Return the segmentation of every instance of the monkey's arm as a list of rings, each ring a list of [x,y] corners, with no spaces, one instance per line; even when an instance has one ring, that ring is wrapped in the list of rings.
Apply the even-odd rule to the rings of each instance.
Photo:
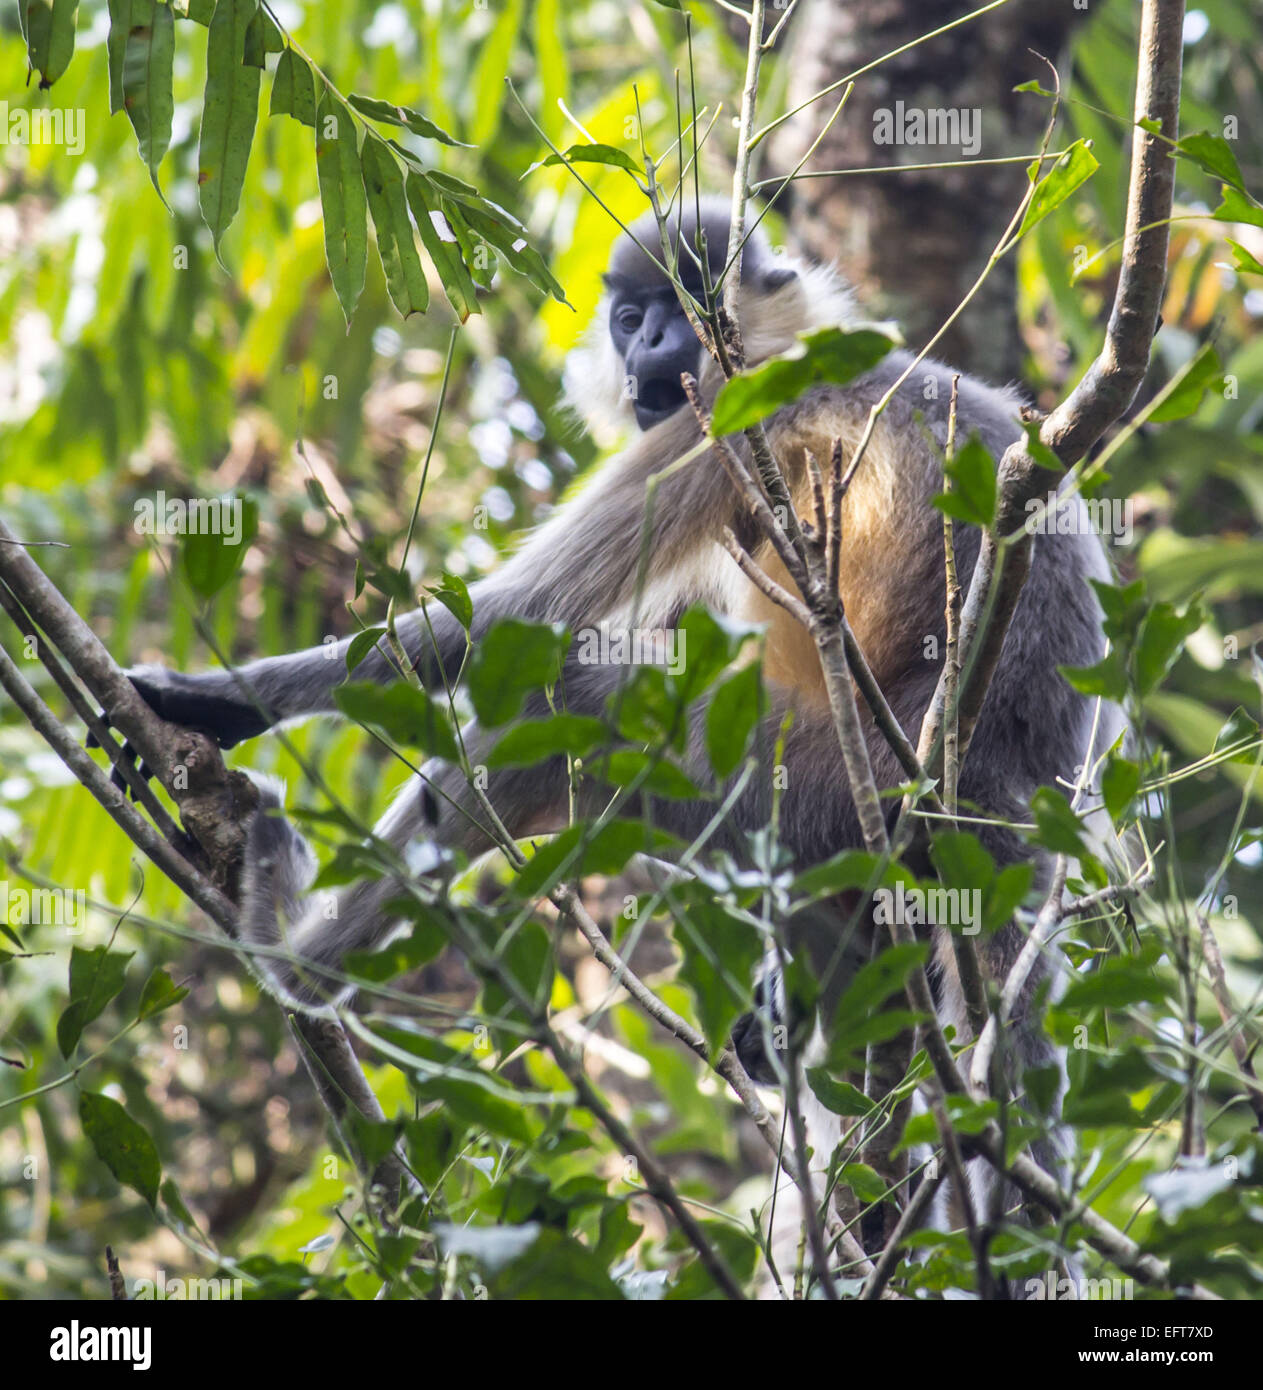
[[[498,572],[471,587],[474,613],[472,636],[477,641],[497,619],[507,616],[564,623],[573,630],[630,611],[641,555],[648,481],[666,464],[682,457],[701,437],[689,412],[679,412],[610,461],[581,493],[560,509]],[[349,638],[298,652],[257,660],[236,670],[186,674],[159,667],[139,667],[128,673],[141,694],[160,716],[176,724],[205,731],[226,748],[258,735],[282,720],[333,711],[333,691],[345,678]],[[668,476],[657,491],[649,533],[649,560],[644,599],[635,621],[646,627],[663,624],[686,603],[714,597],[702,566],[685,562],[703,557],[707,541],[716,540],[735,515],[735,498],[725,477],[707,452]],[[456,619],[441,605],[431,603],[398,619],[398,637],[427,686],[441,688],[443,679],[454,682],[466,649],[466,634]],[[354,671],[352,679],[388,683],[400,673],[383,641]],[[716,564],[704,568],[713,581]]]

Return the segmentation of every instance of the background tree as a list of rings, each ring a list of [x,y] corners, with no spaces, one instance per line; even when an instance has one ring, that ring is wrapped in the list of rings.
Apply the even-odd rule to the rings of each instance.
[[[679,13],[660,4],[324,5],[125,7],[86,3],[8,9],[0,33],[0,81],[11,119],[0,189],[0,513],[19,536],[59,542],[36,558],[118,657],[192,666],[310,643],[383,617],[406,551],[407,590],[484,570],[510,534],[543,513],[595,455],[556,410],[559,361],[591,306],[613,223],[564,167],[533,167],[549,150],[594,139],[641,157],[670,149],[695,75],[706,186],[730,187],[744,34],[719,7],[692,5],[692,64]],[[0,1021],[3,1284],[12,1293],[104,1293],[101,1251],[111,1241],[130,1280],[159,1268],[243,1277],[263,1292],[392,1293],[572,1291],[576,1261],[590,1288],[700,1293],[713,1287],[591,1111],[539,1101],[566,1088],[546,1049],[495,1034],[485,984],[421,928],[396,977],[394,1056],[359,1041],[388,1130],[330,1137],[286,1025],[216,939],[190,930],[186,902],[49,756],[20,711],[0,701],[0,814],[10,891],[71,886],[92,903],[83,937],[9,917]],[[1144,579],[1157,646],[1172,666],[1143,696],[1144,748],[1118,772],[1118,816],[1169,847],[1132,926],[1115,914],[1081,920],[1070,947],[1086,988],[1049,1022],[1074,1048],[1069,1116],[1098,1166],[1084,1179],[1094,1212],[1228,1295],[1255,1289],[1263,1249],[1249,1189],[1259,1179],[1247,1067],[1259,1030],[1258,692],[1248,665],[1260,618],[1260,214],[1259,77],[1246,5],[1220,0],[1189,15],[1182,130],[1216,136],[1179,159],[1169,285],[1148,397],[1176,382],[1169,400],[1109,455],[1107,495],[1136,501],[1124,576]],[[1067,24],[1066,103],[1055,149],[1088,135],[1101,169],[1028,234],[965,317],[954,350],[997,378],[1019,377],[1050,407],[1095,356],[1117,273],[1135,55],[1134,7],[1112,0]],[[620,994],[561,910],[544,903],[536,920],[557,944],[553,1018],[563,1037],[587,1036],[587,1072],[683,1191],[719,1209],[706,1235],[743,1279],[765,1266],[749,1211],[767,1215],[771,1159],[751,1119],[695,1056]],[[802,182],[788,230],[854,267],[918,348],[971,284],[988,232],[1025,190],[1020,165]],[[1009,87],[1049,75],[1020,53],[1041,19],[1016,3],[960,25],[858,82],[816,165],[875,164],[870,112],[889,103],[983,107],[986,155],[1029,152],[1047,102]],[[463,230],[456,257],[423,241],[422,204],[409,203],[427,308],[413,266],[366,241],[363,289],[324,244],[339,188],[293,83],[306,70],[363,142],[373,136]],[[287,777],[297,804],[370,822],[407,771],[362,728],[307,727],[232,756]],[[706,901],[660,903],[631,942],[618,935],[625,890],[609,859],[582,887],[593,917],[697,1036],[714,1023],[684,924]],[[798,104],[807,58],[856,50],[854,67],[934,26],[934,16],[802,3],[767,63],[760,105],[770,119]],[[257,506],[258,533],[212,598],[180,543],[137,531],[137,501],[238,491]],[[244,19],[240,63],[215,70],[260,103],[234,217],[206,201],[207,79],[217,20]],[[368,1152],[395,1140],[437,1199],[368,1256],[345,1223],[376,1220],[346,1152]],[[155,1207],[104,1164],[78,1091],[121,1103],[176,1185]],[[461,881],[469,920],[495,924],[519,914],[504,860]],[[951,1242],[896,1275],[901,1291],[971,1285],[971,1251]],[[118,37],[122,25],[170,45],[171,109]],[[520,218],[539,257],[518,273],[483,221],[494,203]],[[81,112],[83,142],[15,139],[14,113]],[[605,206],[626,220],[644,204],[624,170],[593,164],[584,175]],[[72,951],[137,952],[93,1000]],[[2,643],[39,694],[59,697],[14,628]],[[159,967],[190,994],[147,1014],[145,983]],[[1216,1158],[1200,1189],[1173,1166],[1181,1145]],[[1199,944],[1203,917],[1223,950],[1225,990]],[[1017,1273],[1048,1263],[1021,1243],[1001,1255]],[[763,155],[762,178],[793,168],[778,140]],[[336,821],[325,829],[327,861],[351,837]],[[860,207],[860,241],[838,220],[850,198]],[[1165,640],[1190,610],[1199,621],[1186,642]],[[816,25],[849,25],[831,49]],[[534,1226],[545,1242],[518,1259]]]

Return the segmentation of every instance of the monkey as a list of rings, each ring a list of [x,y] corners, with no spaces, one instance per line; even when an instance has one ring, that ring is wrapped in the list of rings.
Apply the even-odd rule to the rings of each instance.
[[[650,213],[616,241],[593,322],[568,359],[563,378],[567,404],[594,432],[620,428],[631,438],[505,562],[471,587],[473,642],[503,616],[563,624],[573,633],[603,625],[670,629],[693,604],[762,627],[767,707],[760,729],[771,746],[788,715],[778,833],[798,868],[863,845],[814,643],[805,629],[747,580],[722,543],[729,528],[768,575],[793,592],[792,581],[711,452],[681,380],[691,376],[708,408],[724,375],[703,347],[659,263],[658,223]],[[844,499],[840,593],[848,622],[897,720],[914,744],[939,679],[945,635],[942,525],[929,500],[941,490],[953,372],[928,357],[892,397]],[[1089,581],[1111,579],[1108,560],[1076,497],[1079,525],[1037,537],[1029,573],[962,770],[959,798],[995,821],[1020,822],[1036,788],[1073,784],[1077,771],[1109,748],[1117,730],[1059,675],[1059,666],[1088,666],[1102,657],[1101,613]],[[261,946],[288,945],[303,967],[275,958],[264,963],[267,987],[294,1007],[318,1011],[346,998],[333,979],[344,954],[380,943],[394,927],[384,907],[400,890],[388,877],[353,884],[331,914],[304,900],[314,861],[304,839],[281,815],[278,787],[261,783],[261,807],[249,826],[242,882],[242,937]],[[163,719],[208,733],[227,749],[284,721],[335,712],[334,690],[344,675],[348,638],[336,646],[260,658],[233,671],[186,674],[159,667],[134,667],[129,677]],[[738,294],[740,334],[749,366],[791,349],[802,332],[860,322],[853,293],[833,268],[775,252],[758,229],[744,245]],[[800,511],[811,497],[808,458],[827,459],[836,440],[853,453],[873,406],[906,370],[911,356],[900,348],[846,386],[816,385],[765,423]],[[401,854],[418,839],[474,856],[490,848],[461,770],[435,761],[405,785],[376,828],[377,837]],[[572,806],[565,759],[538,768],[492,770],[485,791],[509,832],[517,838],[564,829]],[[448,610],[431,605],[398,619],[398,637],[425,687],[440,692],[458,677],[467,634]],[[703,292],[702,244],[712,285],[725,270],[730,205],[710,199],[673,217],[680,277],[694,297]],[[960,439],[975,434],[995,459],[1020,435],[1021,395],[960,374],[956,426]],[[773,799],[765,778],[750,778],[710,843],[739,860],[749,857],[747,834],[768,823]],[[582,663],[572,645],[559,684],[569,711],[600,716],[623,676],[618,667]],[[966,1039],[970,1032],[949,936],[937,928],[932,966],[941,1020]],[[714,799],[651,799],[653,824],[690,842],[714,816]],[[733,1035],[739,1057],[757,1081],[774,1081],[765,1012],[741,1019]],[[862,705],[869,755],[878,788],[899,787],[907,776]],[[980,943],[987,970],[1001,982],[1026,939],[1012,922]],[[812,962],[834,961],[838,923],[826,913],[803,928],[802,941]],[[1017,831],[990,824],[979,835],[999,865],[1031,856]],[[698,708],[683,765],[697,785],[720,795],[704,751]],[[386,683],[399,675],[384,641],[357,667],[354,679]],[[1052,1044],[1019,1020],[1014,1037],[1027,1065],[1056,1060]],[[967,587],[980,551],[976,527],[955,528],[959,581]],[[581,781],[575,810],[598,814],[609,791]],[[660,473],[644,571],[641,567],[646,487]],[[837,990],[872,948],[862,939],[844,950]],[[479,764],[491,738],[474,727],[466,738],[471,762]],[[526,699],[523,718],[549,714],[540,692]],[[813,1147],[826,1160],[840,1132],[833,1116],[831,1133]],[[759,995],[786,1008],[778,981],[766,981]],[[1035,971],[1025,993],[1030,1000],[1042,977]]]

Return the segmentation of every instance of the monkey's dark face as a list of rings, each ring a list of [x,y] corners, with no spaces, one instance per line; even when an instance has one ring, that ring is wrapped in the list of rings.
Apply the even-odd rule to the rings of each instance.
[[[659,228],[652,212],[642,217],[614,247],[605,284],[608,292],[609,330],[613,345],[622,362],[639,428],[647,431],[687,404],[680,374],[698,374],[703,350],[664,271],[647,249],[660,245]],[[718,286],[726,264],[730,206],[723,200],[708,198],[702,204],[700,224],[705,237],[699,239],[697,209],[686,205],[672,223],[676,249],[675,261],[681,282],[696,301],[702,298],[704,285],[698,248],[704,239],[712,286]],[[796,272],[789,266],[777,265],[761,232],[754,233],[745,244],[741,274],[742,294],[771,295],[795,278]]]
[[[701,346],[679,303],[673,288],[663,280],[657,285],[639,284],[611,276],[608,282],[610,290],[609,326],[612,342],[624,365],[638,426],[647,431],[687,403],[680,376],[684,373],[696,374],[700,366]]]

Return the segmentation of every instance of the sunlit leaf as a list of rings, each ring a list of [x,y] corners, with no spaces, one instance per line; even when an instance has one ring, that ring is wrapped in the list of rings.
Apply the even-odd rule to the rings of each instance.
[[[388,291],[395,306],[404,318],[415,312],[423,312],[428,305],[429,293],[404,195],[404,178],[398,163],[386,144],[370,132],[365,135],[361,156],[364,184]]]
[[[465,143],[456,139],[415,109],[352,93],[348,98],[350,105],[363,115],[377,121],[408,129],[413,133],[424,138],[433,139],[450,146],[468,147]]]
[[[20,10],[24,18],[23,28],[27,39],[29,61],[32,70],[40,74],[39,88],[47,89],[64,73],[74,52],[78,0],[19,0]]]
[[[996,464],[975,431],[956,452],[953,460],[945,465],[945,471],[952,484],[951,490],[933,497],[932,502],[937,509],[959,521],[985,528],[994,523],[997,497]]]
[[[286,48],[278,59],[271,92],[269,115],[285,114],[314,129],[316,119],[314,75],[307,60],[290,48]]]
[[[155,188],[161,196],[157,170],[170,144],[173,113],[173,91],[174,19],[169,5],[151,0],[129,0],[129,24],[121,59],[121,103],[136,133],[141,158],[148,168]]]
[[[238,210],[257,119],[260,69],[243,64],[246,31],[258,8],[258,0],[218,0],[208,33],[207,70],[198,158],[199,199],[202,216],[212,233],[217,255],[224,235]]]
[[[441,198],[428,179],[413,170],[408,172],[405,183],[405,193],[423,244],[438,273],[448,300],[462,323],[472,314],[478,312],[477,289],[462,257],[457,239],[441,210]]]
[[[847,329],[828,327],[799,335],[799,342],[791,349],[731,378],[722,388],[716,400],[711,421],[711,433],[717,437],[748,428],[801,397],[815,383],[844,385],[872,368],[898,344],[887,332],[872,328]]]
[[[1244,181],[1236,157],[1227,141],[1220,136],[1215,136],[1205,132],[1183,136],[1175,147],[1174,153],[1193,162],[1213,177],[1241,192],[1245,191]]]
[[[355,124],[348,108],[325,86],[321,87],[317,104],[316,143],[316,162],[324,224],[326,257],[335,291],[348,325],[364,288],[367,251],[367,200],[362,179]]]
[[[1099,164],[1089,147],[1090,141],[1078,140],[1061,156],[1045,176],[1038,182],[1017,233],[1019,238],[1064,202],[1097,171]],[[1038,176],[1039,166],[1037,162],[1031,165],[1028,172],[1033,181]]]
[[[638,176],[643,174],[643,168],[623,149],[603,143],[585,143],[570,146],[562,153],[552,153],[533,164],[526,171],[526,175],[541,167],[579,163],[591,163],[624,169]]]

